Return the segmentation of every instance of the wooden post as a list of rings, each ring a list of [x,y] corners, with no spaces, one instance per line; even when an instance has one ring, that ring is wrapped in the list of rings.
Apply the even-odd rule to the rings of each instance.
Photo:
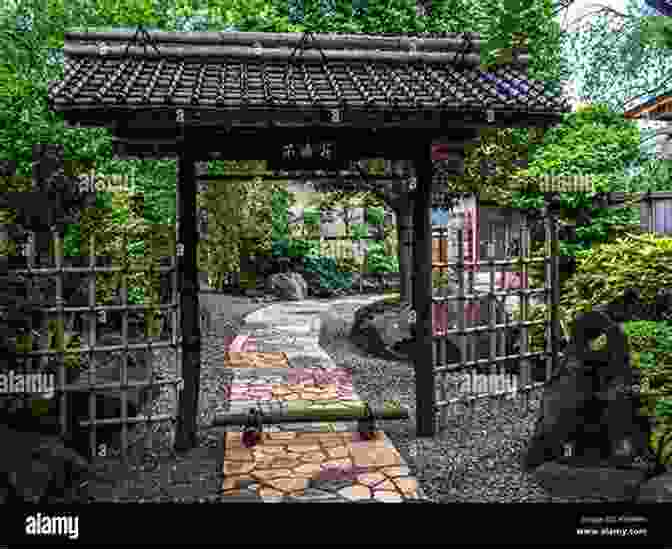
[[[183,388],[179,396],[179,408],[177,430],[175,444],[176,450],[183,451],[189,450],[197,446],[197,421],[200,375],[200,354],[201,338],[200,334],[197,256],[196,195],[195,160],[186,138],[182,143],[178,159],[178,177],[177,181],[178,201],[178,228],[177,257],[178,279],[180,294],[180,326],[182,337],[182,368]]]
[[[435,433],[435,386],[433,358],[432,311],[432,248],[431,203],[432,178],[431,143],[423,143],[416,151],[414,160],[417,179],[414,201],[414,242],[413,259],[414,269],[413,292],[413,302],[416,315],[416,352],[414,356],[414,365],[416,384],[416,399],[417,437],[433,437]]]

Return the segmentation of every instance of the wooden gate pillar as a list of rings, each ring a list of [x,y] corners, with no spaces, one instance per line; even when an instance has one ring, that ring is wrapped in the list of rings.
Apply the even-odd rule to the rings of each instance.
[[[177,198],[176,204],[178,289],[180,293],[180,331],[182,340],[181,375],[183,379],[183,387],[178,398],[178,418],[175,445],[176,450],[183,451],[189,450],[197,446],[197,419],[200,381],[200,349],[201,343],[199,309],[199,287],[197,261],[197,250],[198,234],[196,220],[196,165],[193,151],[189,147],[189,142],[185,139],[182,144],[178,159]]]
[[[414,161],[417,180],[414,195],[413,213],[414,241],[413,261],[414,269],[413,292],[413,302],[416,315],[416,351],[414,355],[414,365],[416,385],[416,417],[418,437],[433,437],[435,433],[435,401],[436,397],[433,358],[432,309],[432,240],[431,213],[432,181],[433,172],[431,154],[431,143],[427,142],[416,149]]]

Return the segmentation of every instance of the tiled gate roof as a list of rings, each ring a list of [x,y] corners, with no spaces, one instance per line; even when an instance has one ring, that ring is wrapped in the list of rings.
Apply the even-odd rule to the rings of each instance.
[[[165,106],[231,111],[256,108],[278,112],[285,108],[313,110],[336,108],[378,110],[433,110],[461,112],[467,109],[489,109],[532,113],[551,120],[570,109],[566,101],[545,91],[543,83],[529,80],[526,75],[527,56],[523,52],[514,63],[485,71],[480,68],[479,42],[474,35],[449,35],[445,38],[417,38],[352,35],[314,35],[316,46],[296,53],[297,64],[291,63],[292,55],[302,35],[294,33],[199,32],[195,33],[149,32],[157,47],[126,46],[133,40],[133,31],[66,32],[64,79],[51,84],[49,95],[51,105],[56,111],[105,107],[113,111],[119,108],[150,109]]]

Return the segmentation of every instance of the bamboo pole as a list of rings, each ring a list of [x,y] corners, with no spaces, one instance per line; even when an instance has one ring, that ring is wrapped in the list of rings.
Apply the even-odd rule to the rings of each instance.
[[[281,412],[261,413],[262,424],[274,424],[308,422],[338,422],[362,420],[369,418],[366,413],[366,404],[361,401],[323,401],[317,406],[313,404],[290,412]],[[377,420],[409,420],[409,412],[395,403],[385,403],[382,408],[371,408],[371,416]],[[242,413],[217,415],[214,420],[212,426],[221,426],[244,425],[249,421],[250,415]]]

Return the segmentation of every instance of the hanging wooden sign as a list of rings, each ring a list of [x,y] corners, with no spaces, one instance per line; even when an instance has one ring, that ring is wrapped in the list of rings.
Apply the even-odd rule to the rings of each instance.
[[[293,143],[285,143],[273,152],[276,153],[268,160],[270,170],[339,170],[347,167],[347,159],[340,158],[337,154],[336,142],[330,141],[313,141],[307,140],[303,142]]]

